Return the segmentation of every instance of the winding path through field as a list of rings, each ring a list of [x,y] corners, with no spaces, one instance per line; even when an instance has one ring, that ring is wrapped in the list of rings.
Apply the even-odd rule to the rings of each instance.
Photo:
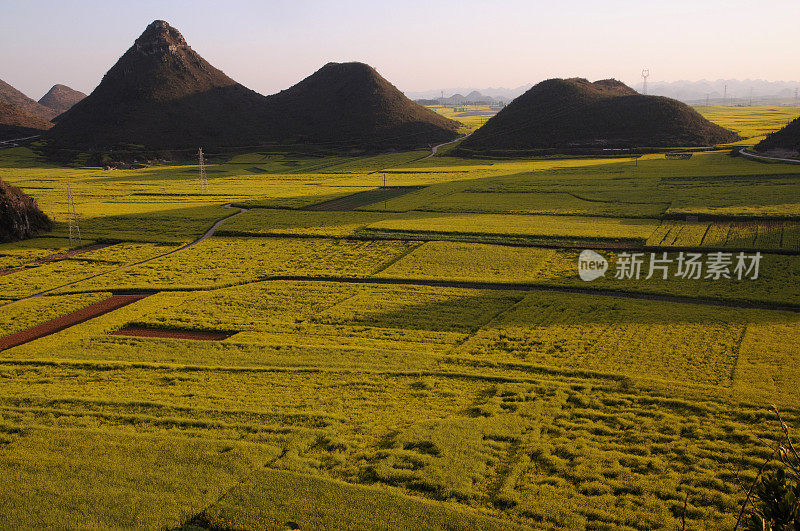
[[[451,141],[436,145],[431,148],[431,153],[422,160],[435,156],[440,148],[449,145],[459,142],[469,137],[471,133],[465,136],[461,136]]]
[[[794,164],[800,164],[800,160],[796,159],[780,158],[757,154],[748,152],[746,147],[739,150],[740,155],[752,160],[766,160]]]

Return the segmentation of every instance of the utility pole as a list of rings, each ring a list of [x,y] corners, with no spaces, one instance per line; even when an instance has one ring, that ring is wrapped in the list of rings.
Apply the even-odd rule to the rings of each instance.
[[[202,193],[208,192],[208,184],[204,162],[202,148],[199,148],[198,154],[199,176],[199,191]]]
[[[79,246],[81,243],[81,237],[74,206],[73,196],[70,182],[67,182],[67,190],[68,214],[67,212],[70,247],[77,241]]]
[[[647,80],[650,74],[649,69],[643,69],[641,74],[643,81],[643,88],[642,93],[643,95],[647,95]]]

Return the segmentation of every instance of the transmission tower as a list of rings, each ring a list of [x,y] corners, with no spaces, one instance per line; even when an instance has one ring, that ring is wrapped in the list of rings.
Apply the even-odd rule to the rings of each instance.
[[[798,88],[795,88],[794,95],[795,103],[799,102],[798,101]]]
[[[73,246],[76,241],[80,246],[81,240],[80,231],[77,220],[77,216],[75,212],[72,190],[71,189],[71,185],[68,181],[67,186],[67,193],[68,211],[67,216],[68,220],[69,238],[70,246]]]
[[[198,154],[199,176],[199,190],[201,193],[208,192],[208,184],[204,162],[202,148],[199,148]]]
[[[727,84],[724,85],[723,106],[727,106]]]
[[[706,95],[706,106],[709,106],[709,99],[710,95],[708,92]]]
[[[650,74],[649,69],[643,69],[641,74],[643,81],[643,89],[642,91],[643,95],[647,95],[647,80]]]

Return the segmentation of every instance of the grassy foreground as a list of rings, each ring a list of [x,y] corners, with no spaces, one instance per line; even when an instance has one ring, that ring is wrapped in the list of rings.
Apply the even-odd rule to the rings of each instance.
[[[744,495],[739,483],[752,480],[780,430],[769,405],[777,405],[792,430],[800,429],[799,309],[800,195],[798,166],[756,163],[719,150],[676,161],[654,154],[638,159],[466,160],[414,151],[360,158],[314,158],[257,152],[209,164],[210,192],[198,194],[195,166],[163,165],[134,171],[52,167],[25,149],[0,150],[0,177],[32,194],[57,222],[55,232],[27,242],[0,245],[0,336],[12,334],[80,309],[120,292],[148,294],[136,303],[0,353],[0,520],[22,528],[173,528],[530,529],[675,529],[685,517],[687,529],[732,529]],[[621,253],[762,252],[759,279],[613,278]],[[382,186],[384,174],[388,185],[421,188],[347,211],[311,211],[315,204]],[[100,241],[111,245],[52,261],[43,259],[70,249],[65,225],[65,181],[71,181],[85,245]],[[761,133],[780,121],[774,113],[713,108],[701,111]],[[161,330],[228,332],[224,341],[111,335],[129,325]],[[612,267],[603,279],[585,283],[577,277],[578,252],[598,248]],[[189,248],[178,250],[240,207],[250,210],[221,224],[216,234]]]

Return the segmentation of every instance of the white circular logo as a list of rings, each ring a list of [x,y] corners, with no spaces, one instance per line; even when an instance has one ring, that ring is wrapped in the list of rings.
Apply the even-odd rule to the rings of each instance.
[[[608,262],[602,255],[592,250],[585,250],[580,253],[578,260],[578,273],[580,278],[584,281],[592,281],[598,278],[603,277],[608,269]]]

